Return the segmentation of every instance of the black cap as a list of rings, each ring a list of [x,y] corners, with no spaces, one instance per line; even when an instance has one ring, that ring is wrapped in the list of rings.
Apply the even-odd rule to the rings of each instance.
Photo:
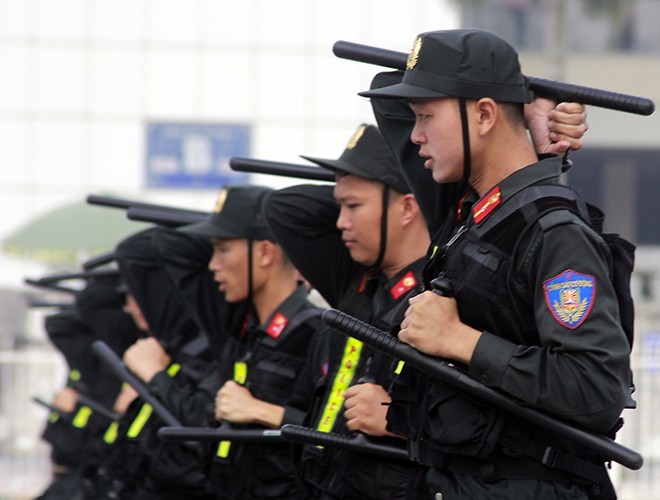
[[[418,35],[408,58],[405,72],[401,83],[379,89],[362,92],[358,95],[374,98],[438,98],[450,96],[477,99],[488,97],[500,102],[527,103],[531,102],[533,94],[528,88],[527,80],[521,71],[517,53],[513,47],[500,37],[488,31],[475,29],[458,29],[428,32]]]
[[[373,125],[361,124],[353,134],[341,156],[337,159],[324,159],[300,155],[301,157],[328,169],[347,173],[371,180],[379,181],[393,188],[400,193],[407,193],[411,191],[387,144],[377,128]]]
[[[249,239],[258,240],[274,240],[262,214],[262,206],[265,195],[272,191],[271,188],[259,186],[231,186],[222,189],[217,199],[213,212],[207,221],[192,224],[177,228],[181,231],[192,234],[208,237]]]

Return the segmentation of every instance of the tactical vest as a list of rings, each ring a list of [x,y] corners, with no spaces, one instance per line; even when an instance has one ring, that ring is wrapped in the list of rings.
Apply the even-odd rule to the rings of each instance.
[[[520,345],[540,345],[530,298],[511,284],[512,259],[519,247],[525,249],[530,242],[531,229],[538,225],[545,231],[556,224],[573,223],[589,227],[590,216],[586,205],[571,188],[558,184],[532,186],[516,193],[480,224],[474,224],[472,220],[462,226],[434,256],[428,267],[434,273],[451,282],[461,321],[478,330],[485,330]],[[416,371],[404,369],[404,373],[395,381],[393,389],[393,404],[388,415],[391,432],[408,432],[410,457],[432,467],[477,475],[481,472],[474,466],[481,461],[489,462],[496,451],[500,455],[502,449],[515,450],[530,449],[530,436],[535,433],[525,424],[486,404],[465,397],[449,385],[429,381],[428,377]],[[535,462],[529,465],[514,464],[511,468],[524,477],[552,480],[575,480],[568,471],[552,469]],[[566,463],[595,480],[602,480],[603,467],[564,453]]]
[[[255,398],[284,407],[289,401],[297,379],[303,368],[308,348],[317,330],[322,328],[320,317],[321,309],[307,307],[290,319],[278,335],[271,336],[255,328],[247,328],[247,318],[240,338],[232,337],[228,339],[222,356],[225,361],[223,367],[227,370],[223,380],[233,380],[247,387]],[[223,441],[213,446],[209,477],[210,491],[219,498],[241,499],[246,498],[296,498],[301,492],[295,465],[291,458],[293,448],[287,444],[235,443]],[[264,428],[253,424],[242,426],[231,424],[236,428]]]
[[[324,432],[349,434],[343,414],[344,393],[350,386],[360,383],[375,383],[388,389],[399,366],[399,361],[353,338],[347,337],[335,332],[330,335],[329,375],[317,390],[317,397],[314,403],[308,425]],[[385,277],[379,272],[369,271],[355,279],[348,288],[339,305],[338,309],[388,332],[400,322],[405,309],[399,310],[396,306],[418,286],[422,278],[410,270],[400,280],[400,286],[395,286],[396,291],[391,295],[392,303],[383,305],[374,315],[374,296],[383,285]],[[362,459],[346,451],[306,445],[303,452],[303,480],[315,489],[340,497],[343,493],[344,484],[355,460]],[[384,437],[378,441],[393,446],[401,446],[401,439]],[[373,465],[379,462],[378,457],[367,457]]]

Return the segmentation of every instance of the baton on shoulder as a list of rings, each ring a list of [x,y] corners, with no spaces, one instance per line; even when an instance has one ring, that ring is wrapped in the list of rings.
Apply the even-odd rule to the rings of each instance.
[[[651,99],[633,95],[619,93],[591,87],[582,86],[535,77],[527,76],[530,90],[536,95],[553,98],[558,101],[577,102],[604,108],[648,116],[654,112],[655,104]],[[407,54],[401,52],[340,40],[333,45],[333,52],[337,57],[402,70],[406,69]]]
[[[175,416],[153,395],[149,391],[142,381],[129,370],[123,362],[107,344],[101,340],[95,340],[91,346],[94,353],[109,367],[116,377],[132,386],[142,399],[145,402],[151,406],[153,410],[164,423],[169,426],[181,427],[181,424]]]
[[[36,299],[30,299],[28,303],[28,307],[33,308],[61,308],[73,306],[73,302],[55,302],[47,301]]]
[[[630,469],[637,470],[643,465],[643,457],[635,451],[625,447],[602,435],[578,428],[556,418],[529,407],[523,406],[511,398],[480,383],[458,369],[453,365],[442,359],[424,354],[405,344],[387,333],[342,312],[334,309],[328,309],[321,315],[324,323],[342,333],[353,337],[387,354],[403,361],[431,376],[451,385],[467,394],[487,402],[533,424],[569,439],[598,453],[606,460],[613,460]]]
[[[110,251],[99,255],[86,261],[82,265],[83,270],[88,270],[108,264],[115,259],[115,251]]]
[[[231,169],[235,171],[275,175],[313,180],[334,182],[335,178],[335,174],[331,170],[318,166],[309,166],[297,164],[270,161],[241,157],[232,157],[229,162]]]
[[[202,212],[191,212],[164,210],[159,209],[135,207],[129,207],[126,213],[128,219],[138,221],[149,222],[170,227],[177,227],[207,220],[210,214]]]
[[[40,280],[36,280],[28,278],[24,278],[24,283],[36,287],[48,290],[56,291],[66,293],[72,294],[76,294],[78,292],[75,289],[58,285],[51,283],[45,283]]]
[[[283,442],[279,429],[234,429],[227,423],[223,422],[218,428],[208,427],[178,427],[172,426],[160,428],[157,433],[160,439],[167,442],[192,441],[208,441],[212,442],[221,441],[226,441],[250,443],[260,443]]]
[[[154,210],[169,211],[193,214],[204,215],[204,212],[188,209],[156,204],[137,201],[120,198],[109,197],[100,195],[91,194],[86,197],[87,204],[90,204],[122,209],[137,208]]]
[[[115,276],[119,274],[119,269],[102,269],[98,270],[89,270],[80,272],[62,273],[54,274],[42,277],[35,281],[44,284],[49,284],[72,279],[87,279],[95,277],[104,277]]]
[[[355,453],[373,455],[393,459],[404,460],[409,461],[410,459],[406,450],[407,449],[375,443],[362,433],[357,433],[352,436],[347,436],[335,433],[328,433],[305,427],[289,424],[287,424],[281,427],[281,436],[287,440],[310,445],[325,446]]]

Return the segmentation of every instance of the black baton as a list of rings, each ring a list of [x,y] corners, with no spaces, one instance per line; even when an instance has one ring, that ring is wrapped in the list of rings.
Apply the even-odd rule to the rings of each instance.
[[[65,412],[65,411],[45,401],[39,397],[32,397],[32,401],[45,408],[49,410],[50,412],[58,414],[65,421],[69,422],[73,419],[73,415],[69,412]]]
[[[193,214],[204,215],[204,212],[188,209],[169,206],[142,202],[138,201],[124,199],[92,194],[87,196],[86,200],[88,204],[97,205],[121,209],[138,208],[154,210],[171,211]]]
[[[109,420],[114,421],[121,419],[121,415],[107,408],[103,405],[92,399],[88,397],[83,394],[79,393],[77,398],[79,403],[88,407],[92,410],[97,414]]]
[[[591,87],[582,86],[535,77],[527,76],[530,90],[536,95],[553,98],[558,101],[577,102],[604,108],[648,116],[654,112],[655,106],[651,99],[633,95],[619,93]],[[340,40],[333,45],[333,52],[337,57],[401,70],[405,70],[408,55],[401,52]]]
[[[75,279],[87,279],[95,277],[104,277],[115,276],[119,274],[119,269],[101,269],[99,270],[91,270],[79,272],[63,273],[54,274],[42,277],[35,281],[44,284],[49,284],[61,281]]]
[[[427,374],[457,388],[465,393],[487,402],[535,425],[563,436],[598,453],[606,460],[613,460],[633,470],[638,470],[643,465],[643,457],[635,451],[625,447],[609,438],[571,425],[554,417],[529,407],[524,406],[502,393],[485,386],[442,359],[424,354],[405,344],[389,334],[335,309],[327,309],[322,315],[323,322],[340,332],[355,338],[409,364]]]
[[[230,160],[230,168],[235,171],[275,175],[298,178],[334,182],[335,178],[335,174],[331,170],[320,167],[270,161],[241,157],[232,157]]]
[[[158,430],[158,435],[161,440],[168,442],[191,441],[225,441],[259,443],[283,442],[279,429],[266,429],[262,430],[254,429],[232,429],[230,425],[223,423],[220,427],[216,428],[208,427],[163,427]]]
[[[115,255],[114,250],[99,255],[86,261],[82,265],[83,269],[88,270],[108,264],[115,259]]]
[[[357,433],[353,436],[347,436],[334,433],[328,433],[305,427],[289,424],[285,424],[281,429],[282,437],[288,440],[299,443],[311,445],[325,446],[356,453],[374,455],[391,459],[410,460],[406,449],[384,445],[370,441],[363,433]]]
[[[36,280],[28,278],[25,278],[24,281],[26,284],[44,289],[49,290],[72,294],[76,294],[78,292],[75,289],[58,285],[51,283],[45,283],[40,280]]]
[[[166,425],[176,427],[181,427],[181,423],[176,418],[155,396],[150,393],[148,389],[139,378],[130,371],[123,362],[107,344],[101,340],[95,340],[92,344],[92,349],[97,356],[107,365],[118,378],[132,386],[142,399],[146,403],[150,405],[158,416]]]
[[[185,212],[166,210],[153,209],[137,207],[131,207],[126,211],[127,218],[131,220],[149,222],[170,227],[177,227],[185,225],[204,221],[209,218],[210,213],[196,212]]]

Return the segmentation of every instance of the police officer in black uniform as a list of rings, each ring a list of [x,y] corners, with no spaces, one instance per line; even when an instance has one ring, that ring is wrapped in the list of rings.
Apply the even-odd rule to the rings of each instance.
[[[337,173],[336,187],[304,185],[288,188],[272,193],[267,199],[264,213],[274,234],[298,269],[331,305],[388,331],[392,327],[397,305],[420,285],[429,238],[424,219],[387,146],[376,127],[362,124],[356,130],[339,159],[306,158]],[[330,337],[329,375],[318,391],[319,396],[308,419],[308,425],[325,432],[347,433],[360,431],[377,438],[383,444],[404,447],[404,441],[385,430],[385,416],[390,398],[386,390],[400,366],[397,361],[354,339],[335,334]],[[423,472],[415,463],[306,445],[303,455],[302,473],[311,498],[415,498]]]
[[[612,258],[607,244],[590,226],[579,198],[558,185],[562,159],[553,156],[539,161],[524,131],[523,104],[532,100],[513,48],[494,34],[478,30],[454,30],[423,33],[417,37],[401,83],[362,93],[371,98],[408,99],[416,120],[411,139],[436,183],[469,181],[470,189],[458,210],[448,218],[438,241],[442,244],[431,263],[429,277],[440,276],[444,295],[426,291],[411,300],[398,337],[425,353],[446,358],[464,367],[470,375],[527,403],[600,433],[614,428],[627,399],[629,384],[629,346],[620,322],[617,299],[611,280]],[[468,400],[445,385],[405,369],[393,392],[393,410],[388,416],[390,430],[408,434],[412,456],[432,467],[427,479],[432,490],[447,498],[590,498],[614,498],[605,469],[597,457],[480,402]]]
[[[179,231],[161,230],[155,242],[166,270],[193,312],[193,316],[209,334],[219,368],[218,391],[212,414],[236,428],[275,428],[285,423],[302,423],[303,412],[288,403],[293,400],[309,401],[316,379],[301,376],[309,354],[314,360],[317,340],[324,328],[319,318],[320,311],[307,301],[307,289],[299,280],[299,274],[274,241],[261,213],[263,199],[270,189],[256,186],[233,186],[222,190],[214,210],[207,221],[184,227]],[[285,443],[265,444],[222,441],[212,448],[209,493],[217,498],[304,498],[291,456],[291,446]],[[318,364],[317,374],[321,373],[322,363]]]

